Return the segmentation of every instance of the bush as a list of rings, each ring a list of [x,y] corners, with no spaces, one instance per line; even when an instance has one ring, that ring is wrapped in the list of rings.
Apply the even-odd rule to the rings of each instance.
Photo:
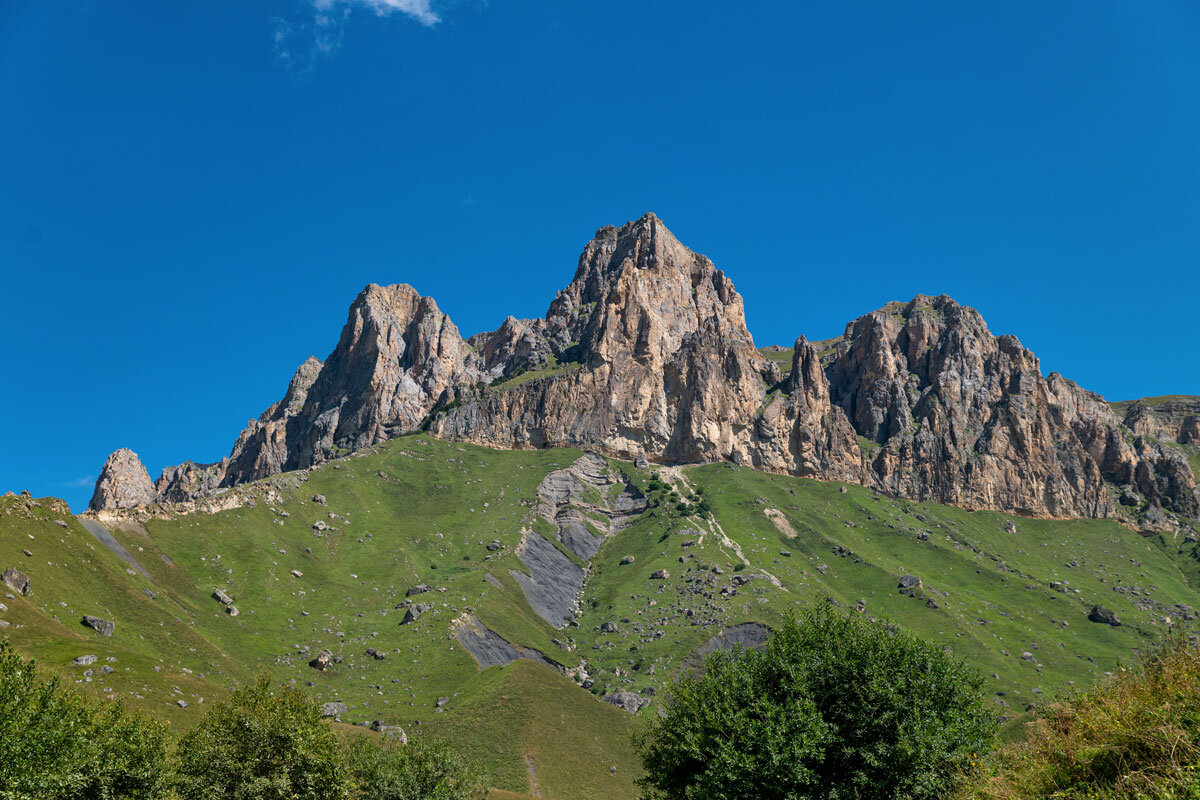
[[[178,750],[178,790],[182,800],[340,800],[350,797],[352,786],[341,747],[330,725],[324,722],[317,706],[301,692],[286,686],[272,686],[270,680],[262,677],[253,685],[235,690],[227,701],[213,705],[196,728],[181,739]]]
[[[470,767],[448,748],[440,744],[419,740],[407,745],[400,745],[388,740],[379,741],[366,736],[358,736],[349,745],[349,762],[357,787],[355,797],[359,800],[486,800],[489,791]]]
[[[34,661],[24,661],[6,641],[0,643],[0,798],[6,800],[109,800],[114,797],[147,800],[168,797],[170,781],[167,759],[167,736],[163,725],[107,701],[90,702],[84,695],[61,686],[58,678],[39,679]]]
[[[1133,669],[1120,669],[1112,679],[1073,701],[1051,706],[1044,717],[1027,725],[1025,740],[1002,749],[986,760],[984,776],[958,797],[983,800],[1052,796],[1066,800],[1193,800],[1200,797],[1200,678],[1200,651],[1183,639],[1170,640]]]
[[[980,676],[929,643],[857,615],[843,617],[823,604],[797,621],[789,619],[761,650],[718,652],[708,657],[702,677],[683,676],[673,694],[664,718],[653,721],[638,742],[647,774],[642,782],[644,797],[664,800],[806,798],[836,800],[929,799],[945,797],[960,771],[991,744],[996,724],[983,705]]]

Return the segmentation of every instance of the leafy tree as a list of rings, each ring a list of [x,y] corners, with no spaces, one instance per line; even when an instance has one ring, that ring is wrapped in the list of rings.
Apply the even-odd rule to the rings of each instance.
[[[38,675],[35,662],[22,659],[7,641],[0,643],[0,797],[4,800],[154,800],[167,797],[170,788],[165,727],[160,723],[124,709],[120,704],[101,701],[103,706],[96,705],[80,693],[61,686],[58,677],[42,680]]]
[[[213,705],[196,728],[181,739],[178,749],[178,792],[184,800],[348,800],[352,787],[340,745],[330,725],[323,721],[318,707],[300,691],[281,685],[273,686],[268,678],[260,678],[254,685],[236,689],[227,701]]]
[[[348,745],[350,767],[357,784],[356,800],[486,800],[488,793],[486,786],[463,760],[445,745],[419,739],[405,746],[386,739],[379,741],[367,736],[359,736]]]
[[[659,800],[817,800],[930,800],[946,796],[961,771],[992,744],[996,722],[984,708],[979,675],[935,646],[882,623],[873,623],[858,615],[845,617],[823,604],[797,621],[789,619],[760,650],[717,652],[708,658],[702,676],[685,675],[676,687],[664,718],[654,721],[638,741],[647,775],[643,780],[644,797]]]

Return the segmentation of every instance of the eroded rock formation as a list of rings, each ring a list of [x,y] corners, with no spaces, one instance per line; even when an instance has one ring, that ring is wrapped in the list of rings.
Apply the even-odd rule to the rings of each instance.
[[[741,297],[721,269],[681,244],[654,214],[621,226],[601,228],[583,251],[571,283],[556,295],[544,319],[506,319],[497,330],[465,339],[436,303],[408,286],[368,286],[355,300],[337,346],[324,363],[312,357],[297,370],[283,399],[245,427],[228,458],[217,464],[171,466],[153,486],[134,454],[120,450],[109,458],[92,502],[95,511],[194,498],[275,473],[309,466],[422,426],[438,436],[506,448],[574,446],[629,460],[681,463],[723,460],[801,476],[857,482],[903,497],[1044,516],[1117,517],[1153,527],[1171,523],[1170,516],[1200,518],[1200,495],[1181,445],[1200,441],[1200,399],[1128,405],[1119,417],[1103,399],[1055,373],[1043,377],[1038,359],[1013,336],[994,336],[976,311],[942,295],[891,304],[849,322],[843,335],[819,346],[798,338],[789,368],[759,353],[746,327]]]
[[[93,509],[127,509],[158,501],[158,496],[146,470],[136,453],[126,448],[121,448],[110,454],[100,472],[89,507]]]

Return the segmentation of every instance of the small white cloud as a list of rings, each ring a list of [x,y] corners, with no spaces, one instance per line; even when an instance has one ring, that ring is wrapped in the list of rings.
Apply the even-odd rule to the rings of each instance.
[[[271,20],[273,49],[276,60],[295,71],[308,72],[314,68],[319,58],[332,55],[342,46],[346,22],[355,8],[374,12],[376,16],[386,17],[398,12],[426,27],[435,27],[442,19],[433,9],[434,0],[302,0],[300,18],[292,20],[276,17]]]
[[[356,6],[372,9],[378,16],[386,16],[398,11],[414,19],[424,25],[432,27],[442,20],[432,9],[432,0],[312,0],[314,6],[318,12],[328,12],[335,11],[339,6],[352,7]]]
[[[97,477],[96,475],[88,475],[73,480],[66,484],[68,487],[75,488],[85,488],[94,485]]]

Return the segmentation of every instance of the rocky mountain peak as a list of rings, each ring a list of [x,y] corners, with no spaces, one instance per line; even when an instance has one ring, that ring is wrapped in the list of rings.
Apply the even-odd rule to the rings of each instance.
[[[170,467],[148,493],[146,475],[103,481],[93,505],[183,499],[324,460],[424,426],[434,435],[504,448],[572,446],[615,457],[673,463],[727,460],[769,471],[859,483],[902,497],[1045,516],[1115,517],[1151,528],[1172,524],[1167,514],[1200,517],[1200,491],[1182,448],[1200,439],[1200,417],[1191,399],[1141,403],[1117,416],[1103,399],[1054,373],[1043,378],[1038,359],[1012,335],[993,335],[979,312],[944,295],[922,295],[889,304],[849,322],[842,337],[817,344],[797,338],[790,367],[757,352],[746,326],[742,299],[727,276],[707,258],[685,247],[654,214],[621,225],[602,227],[581,252],[572,281],[556,295],[544,319],[506,318],[497,329],[464,339],[434,301],[407,285],[367,285],[351,305],[338,345],[324,362],[311,357],[296,371],[283,398],[245,428],[225,462]],[[117,464],[105,473],[137,473]]]
[[[460,387],[481,380],[471,347],[464,341],[453,321],[439,309],[433,298],[423,296],[407,284],[384,286],[369,284],[352,304],[337,346],[323,364],[313,359],[302,365],[280,407],[286,409],[283,430],[276,432],[284,468],[301,468],[325,460],[337,449],[355,449],[388,439],[394,432],[415,429],[437,404],[451,401]]]
[[[730,281],[708,258],[685,247],[654,214],[647,214],[618,228],[611,226],[602,227],[581,254],[573,281],[557,295],[546,316],[547,329],[566,345],[578,342],[582,359],[594,366],[627,356],[656,362],[679,350],[685,338],[708,326],[727,338],[742,341],[752,348],[752,340],[746,328],[742,300]]]
[[[155,502],[157,498],[154,486],[144,466],[135,452],[126,448],[121,448],[110,454],[102,468],[89,506],[90,510],[117,509],[127,509]]]

